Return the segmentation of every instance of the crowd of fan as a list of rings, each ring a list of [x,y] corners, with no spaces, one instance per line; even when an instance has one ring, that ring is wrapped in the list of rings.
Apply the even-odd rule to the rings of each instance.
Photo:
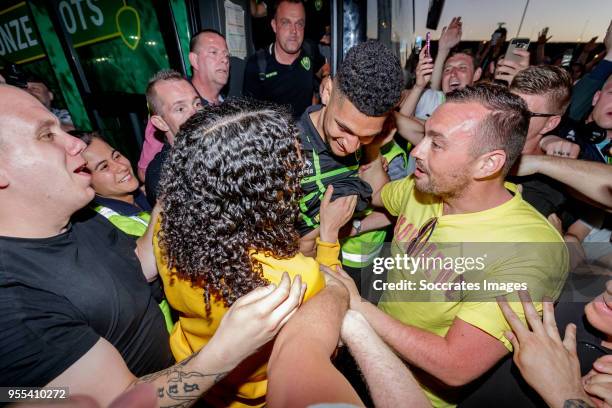
[[[75,403],[109,406],[312,406],[503,406],[612,407],[612,216],[612,22],[604,37],[605,52],[588,61],[594,43],[568,68],[546,55],[546,33],[540,36],[535,54],[523,49],[503,57],[505,37],[474,52],[461,49],[462,20],[456,16],[441,33],[435,58],[426,45],[418,55],[412,88],[406,89],[398,58],[379,41],[369,40],[350,49],[332,77],[325,57],[305,41],[306,11],[300,0],[279,0],[270,19],[275,39],[247,60],[242,98],[223,98],[230,71],[230,56],[224,35],[207,29],[192,37],[190,48],[191,78],[167,69],[153,75],[145,92],[150,114],[138,170],[99,133],[75,130],[68,112],[50,108],[54,96],[40,78],[29,78],[26,89],[0,84],[0,306],[0,387],[68,387]],[[489,281],[529,282],[528,291],[485,293],[429,292],[427,299],[398,291],[385,291],[379,299],[370,297],[373,261],[381,255],[420,256],[431,243],[505,243],[482,274]],[[387,282],[424,279],[453,286],[471,278],[448,270],[407,272],[396,267],[388,271]],[[346,349],[360,370],[333,361],[339,346]],[[599,295],[575,300],[586,286]]]

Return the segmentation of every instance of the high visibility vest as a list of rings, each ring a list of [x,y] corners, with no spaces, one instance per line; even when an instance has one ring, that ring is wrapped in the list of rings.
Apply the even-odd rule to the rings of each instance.
[[[145,233],[151,218],[149,213],[144,211],[132,216],[124,216],[109,208],[99,205],[92,208],[98,213],[107,219],[120,230],[129,235],[140,237]]]
[[[111,222],[116,227],[124,233],[137,237],[144,235],[150,222],[151,218],[149,213],[144,211],[132,216],[124,216],[109,208],[99,205],[92,207],[94,211],[101,215]],[[170,307],[166,299],[163,299],[159,304],[160,309],[161,309],[168,332],[172,332],[174,325],[171,315]]]
[[[358,268],[363,268],[373,263],[374,258],[378,256],[384,245],[386,234],[386,230],[371,230],[345,239],[341,242],[342,264],[349,267]],[[408,162],[406,152],[393,140],[381,147],[381,153],[388,163],[400,155],[403,159],[405,167]],[[374,211],[371,208],[362,213],[365,217]],[[412,146],[408,145],[409,150]]]
[[[320,219],[319,212],[313,218],[307,215],[309,209],[314,201],[318,200],[320,201],[326,191],[326,185],[324,184],[324,180],[346,173],[355,172],[359,169],[358,163],[352,166],[339,167],[333,170],[326,172],[322,172],[320,162],[319,156],[315,150],[312,151],[313,159],[314,175],[308,177],[304,177],[301,181],[302,185],[313,183],[315,184],[316,188],[308,194],[303,196],[299,202],[302,220],[306,223],[307,226],[314,229],[319,227]]]

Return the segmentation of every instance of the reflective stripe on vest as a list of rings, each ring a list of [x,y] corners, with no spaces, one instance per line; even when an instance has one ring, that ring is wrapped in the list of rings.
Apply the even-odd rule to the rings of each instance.
[[[326,190],[326,188],[322,181],[327,178],[333,177],[343,173],[354,171],[358,169],[358,165],[342,167],[326,172],[321,172],[321,169],[319,156],[313,149],[312,153],[313,157],[313,163],[315,175],[303,178],[300,183],[303,184],[315,182],[317,189],[302,197],[299,203],[301,212],[301,216],[306,225],[312,228],[315,228],[319,226],[319,216],[310,217],[305,214],[308,210],[308,203],[314,198],[321,200]]]
[[[373,258],[379,253],[377,252],[379,251],[364,255],[356,254],[352,254],[342,251],[343,260],[360,264],[364,263],[368,264],[373,261]],[[382,244],[379,245],[378,250],[382,249]]]
[[[394,140],[391,141],[380,148],[382,156],[387,160],[388,164],[389,163],[398,156],[402,156],[404,160],[406,167],[408,162],[408,157],[406,151],[399,146]],[[412,146],[409,142],[406,149],[411,150]]]
[[[95,211],[107,219],[116,227],[127,234],[140,237],[140,236],[144,235],[150,221],[150,214],[146,212],[142,212],[136,215],[130,216],[124,216],[109,208],[100,205],[93,207],[94,211]]]
[[[356,236],[347,238],[342,244],[341,250],[342,254],[342,264],[349,267],[358,268],[366,267],[372,263],[374,259],[381,251],[385,242],[386,234],[386,230],[375,230],[368,231]],[[403,157],[405,165],[407,165],[407,153],[393,140],[380,148],[383,156],[389,164],[395,158],[401,155]],[[363,214],[368,215],[374,210],[370,209]]]
[[[385,230],[376,230],[370,231],[352,238],[350,241],[344,243],[342,247],[342,261],[343,265],[355,268],[364,267],[370,265],[379,254],[383,247],[386,234]],[[382,233],[380,238],[371,233]],[[379,242],[381,237],[383,242]],[[354,239],[358,237],[358,241]]]
[[[174,322],[172,321],[171,310],[166,298],[159,303],[159,306],[162,312],[164,319],[166,327],[169,333],[172,333],[172,331],[174,327]]]

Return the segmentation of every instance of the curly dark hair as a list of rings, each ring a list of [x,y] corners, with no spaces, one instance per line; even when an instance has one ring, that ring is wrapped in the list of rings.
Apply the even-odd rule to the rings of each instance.
[[[160,183],[160,196],[162,200],[160,243],[168,266],[178,278],[190,281],[192,285],[203,288],[206,311],[210,311],[210,295],[230,306],[237,299],[255,288],[269,283],[263,276],[262,266],[251,257],[252,250],[281,259],[295,257],[299,248],[299,235],[295,227],[299,215],[300,181],[303,166],[298,153],[299,146],[298,131],[287,109],[274,105],[243,99],[234,99],[217,106],[207,106],[188,120],[177,135],[175,144],[163,168]]]
[[[375,40],[369,40],[351,48],[342,62],[337,75],[337,84],[340,90],[360,112],[368,116],[383,116],[396,106],[399,101],[403,87],[403,75],[399,60],[385,45]]]

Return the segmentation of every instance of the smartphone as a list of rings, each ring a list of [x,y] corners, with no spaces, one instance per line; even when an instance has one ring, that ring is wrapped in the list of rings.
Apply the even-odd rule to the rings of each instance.
[[[505,55],[504,58],[505,61],[513,61],[518,63],[521,57],[512,52],[517,49],[526,50],[528,49],[530,42],[530,38],[512,38]]]
[[[549,30],[549,27],[545,27],[542,31],[542,35],[546,38]]]
[[[567,49],[564,53],[562,58],[561,65],[562,67],[569,68],[571,62],[573,57],[573,49]]]
[[[428,32],[426,34],[426,42],[425,46],[426,48],[425,57],[429,58],[430,56],[430,46],[431,34],[432,33]]]
[[[423,38],[421,36],[417,36],[415,42],[415,51],[417,55],[420,54],[422,47]]]

